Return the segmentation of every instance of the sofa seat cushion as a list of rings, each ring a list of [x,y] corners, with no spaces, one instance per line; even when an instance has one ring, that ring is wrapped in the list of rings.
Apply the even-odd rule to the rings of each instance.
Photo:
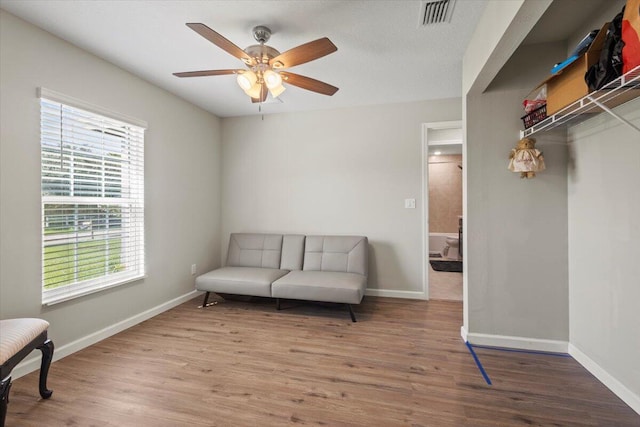
[[[196,278],[196,288],[199,290],[220,293],[270,297],[271,295],[271,284],[289,272],[285,270],[255,267],[224,267],[209,272]]]
[[[272,297],[279,298],[304,300],[341,303],[354,304],[359,304],[363,298],[367,282],[366,276],[354,273],[321,271],[292,271],[283,277],[275,281],[272,285]]]

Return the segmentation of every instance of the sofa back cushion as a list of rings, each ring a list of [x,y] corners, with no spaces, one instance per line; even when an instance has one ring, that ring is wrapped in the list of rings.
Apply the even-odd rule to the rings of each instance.
[[[302,270],[305,241],[305,235],[284,235],[283,237],[281,262],[280,269],[289,271]]]
[[[366,276],[368,275],[368,241],[367,237],[361,236],[306,236],[305,246],[303,270],[318,271],[326,271],[356,273]]]
[[[230,237],[227,260],[227,266],[244,267],[258,267],[280,269],[281,256],[283,236],[274,234],[242,233],[232,233]]]

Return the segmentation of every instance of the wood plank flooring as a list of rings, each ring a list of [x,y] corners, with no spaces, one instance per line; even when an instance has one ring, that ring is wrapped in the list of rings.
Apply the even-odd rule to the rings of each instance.
[[[229,300],[203,310],[198,308],[200,297],[52,364],[48,384],[55,392],[50,400],[40,400],[37,390],[37,371],[15,381],[11,393],[6,426],[279,426],[284,425],[341,426],[640,426],[640,417],[571,358],[480,349],[476,350],[494,385],[487,386],[459,334],[462,317],[462,303],[446,301],[420,301],[367,297],[355,310],[358,322],[352,323],[344,306],[283,302],[283,311],[276,311],[274,302],[267,299]]]

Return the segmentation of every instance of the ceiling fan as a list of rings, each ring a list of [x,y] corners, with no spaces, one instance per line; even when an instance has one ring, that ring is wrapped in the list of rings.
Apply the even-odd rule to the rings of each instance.
[[[204,24],[200,23],[186,23],[187,26],[220,48],[244,62],[248,69],[229,69],[196,71],[173,73],[178,77],[194,77],[236,74],[238,84],[251,99],[255,103],[260,103],[265,101],[269,92],[275,98],[285,91],[284,82],[314,92],[330,96],[337,92],[338,88],[318,80],[286,71],[280,71],[323,57],[336,51],[337,47],[326,37],[315,40],[293,48],[282,53],[272,47],[265,44],[271,36],[271,30],[264,26],[257,26],[253,28],[253,36],[259,44],[250,46],[243,50],[227,39]]]

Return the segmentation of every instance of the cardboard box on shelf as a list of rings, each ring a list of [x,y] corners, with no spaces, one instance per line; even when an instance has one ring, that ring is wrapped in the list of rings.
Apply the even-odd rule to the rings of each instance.
[[[587,51],[580,57],[555,74],[550,76],[538,86],[546,85],[547,91],[547,115],[549,116],[557,112],[566,106],[590,93],[590,91],[585,81],[585,75],[589,67],[598,61],[609,24],[605,23],[598,33]]]

